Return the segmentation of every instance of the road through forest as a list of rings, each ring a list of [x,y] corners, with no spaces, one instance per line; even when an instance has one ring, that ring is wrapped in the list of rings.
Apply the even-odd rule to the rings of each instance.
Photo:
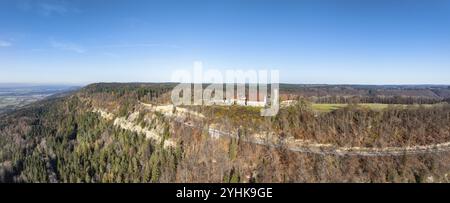
[[[214,138],[237,138],[244,142],[281,149],[284,149],[295,152],[304,153],[324,155],[345,156],[396,156],[411,155],[424,154],[448,152],[450,151],[450,142],[446,142],[437,144],[399,147],[386,147],[382,148],[372,147],[340,147],[329,144],[314,143],[306,142],[299,140],[278,139],[260,138],[263,136],[240,136],[236,133],[229,132],[209,127],[208,130],[210,136]],[[203,126],[198,126],[193,124],[194,122],[187,121],[177,113],[173,113],[171,108],[167,107],[153,106],[149,104],[141,103],[145,108],[153,111],[157,110],[181,124],[190,128],[199,128],[203,129]],[[186,114],[191,112],[188,110],[177,107],[176,110]],[[110,118],[110,114],[103,113],[101,116]],[[196,117],[199,113],[193,112]]]

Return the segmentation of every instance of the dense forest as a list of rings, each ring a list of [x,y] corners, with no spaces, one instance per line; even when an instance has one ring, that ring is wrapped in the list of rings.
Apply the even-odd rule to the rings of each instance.
[[[395,104],[429,104],[438,103],[450,97],[450,86],[403,86],[387,85],[383,86],[369,85],[305,85],[281,84],[280,86],[283,97],[287,99],[298,98],[298,97],[307,98],[309,101],[317,103],[372,103]]]
[[[339,94],[319,95],[308,95],[301,92],[314,92],[316,87],[301,87],[281,86],[283,99],[296,99],[296,104],[282,109],[276,117],[258,117],[258,109],[234,106],[226,107],[191,107],[204,115],[204,119],[188,118],[197,124],[194,129],[160,113],[147,110],[139,103],[160,104],[168,101],[168,94],[175,84],[92,84],[66,97],[48,99],[4,115],[0,116],[0,182],[216,182],[449,182],[450,164],[450,152],[429,153],[395,156],[345,156],[304,153],[292,151],[282,145],[274,147],[244,142],[246,134],[271,132],[280,137],[305,140],[316,143],[324,143],[339,147],[399,147],[429,145],[450,142],[450,105],[445,102],[446,97],[424,96],[423,92],[435,92],[435,87],[415,90],[404,89],[408,93],[392,95],[393,100],[386,103],[419,104],[404,107],[392,106],[379,111],[359,106],[358,102],[376,102],[381,98],[379,93],[372,98],[365,94],[355,95],[346,87]],[[100,108],[117,116],[129,119],[137,114],[133,121],[142,128],[157,131],[161,138],[158,142],[134,131],[121,128],[114,119],[107,120],[93,110]],[[313,96],[336,98],[361,97],[369,100],[357,101],[331,100],[322,102],[349,102],[349,106],[327,113],[318,113],[311,108],[311,102],[318,102]],[[214,138],[208,135],[208,127],[214,124],[238,133],[240,137],[228,137]],[[175,145],[168,147],[164,145],[165,140],[175,141]],[[370,88],[359,88],[355,91],[370,92]],[[387,92],[395,90],[378,89],[377,92]],[[420,92],[421,95],[412,95],[408,91]],[[437,105],[423,107],[422,103]],[[441,92],[447,91],[444,87]]]

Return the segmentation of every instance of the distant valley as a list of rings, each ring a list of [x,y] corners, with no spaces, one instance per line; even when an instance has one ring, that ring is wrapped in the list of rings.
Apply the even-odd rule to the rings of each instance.
[[[75,86],[59,85],[41,85],[19,84],[0,84],[0,113],[13,110],[17,108],[22,107],[34,102],[41,100],[50,96],[60,94],[66,92],[75,90],[79,88]]]

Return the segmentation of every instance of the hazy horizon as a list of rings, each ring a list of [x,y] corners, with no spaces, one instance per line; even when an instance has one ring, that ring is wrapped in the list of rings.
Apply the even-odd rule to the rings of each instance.
[[[179,83],[177,82],[162,82],[140,81],[133,81],[131,82],[103,82],[81,83],[24,83],[20,82],[16,83],[0,83],[0,88],[9,86],[12,87],[19,87],[24,86],[22,87],[49,86],[55,86],[76,87],[83,87],[91,84],[112,83],[125,84],[142,83],[144,84],[149,83],[147,84],[156,83]],[[352,83],[344,84],[343,82],[342,84],[338,83],[285,83],[283,82],[279,84],[300,85],[319,85],[342,86],[450,86],[450,84],[370,84]],[[205,84],[210,84],[208,83],[202,83]]]

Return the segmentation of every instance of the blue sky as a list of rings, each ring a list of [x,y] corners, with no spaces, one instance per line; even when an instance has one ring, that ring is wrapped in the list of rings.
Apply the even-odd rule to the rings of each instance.
[[[279,69],[281,82],[293,83],[366,84],[450,84],[450,1],[378,0],[359,1],[355,0],[300,0],[296,1],[238,0],[183,1],[113,0],[1,0],[0,5],[0,83],[68,83],[83,84],[95,82],[154,82],[169,81],[173,71],[177,69],[191,69],[194,61],[202,61],[206,69]]]

